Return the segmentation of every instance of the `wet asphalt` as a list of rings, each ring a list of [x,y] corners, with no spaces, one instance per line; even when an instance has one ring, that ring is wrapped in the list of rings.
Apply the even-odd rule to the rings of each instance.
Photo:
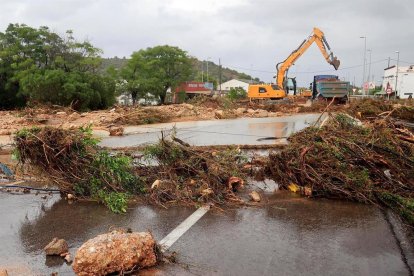
[[[165,265],[140,273],[144,275],[408,275],[409,271],[403,260],[400,250],[390,228],[382,212],[373,206],[340,201],[306,199],[287,192],[267,193],[265,207],[249,207],[224,211],[212,210],[203,217],[169,249],[178,253],[178,264]],[[132,206],[125,215],[115,215],[103,206],[92,203],[78,202],[69,204],[58,195],[52,195],[43,200],[40,195],[29,194],[15,195],[0,193],[1,218],[0,238],[2,242],[0,249],[0,267],[6,267],[11,275],[49,275],[53,272],[57,272],[61,275],[73,275],[71,268],[58,257],[45,257],[42,248],[55,237],[64,238],[69,244],[72,256],[81,244],[87,240],[117,227],[130,228],[134,231],[151,231],[156,239],[160,240],[177,226],[195,210],[190,208],[177,207],[166,209],[147,206]]]

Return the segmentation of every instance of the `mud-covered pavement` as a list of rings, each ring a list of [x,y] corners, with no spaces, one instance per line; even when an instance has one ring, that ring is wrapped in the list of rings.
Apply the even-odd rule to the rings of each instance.
[[[286,143],[286,138],[293,133],[301,130],[315,123],[321,114],[297,114],[290,116],[284,116],[272,118],[251,118],[219,120],[197,121],[172,123],[154,124],[146,126],[131,126],[125,128],[124,136],[118,137],[104,137],[101,143],[102,146],[113,148],[122,147],[130,147],[157,142],[161,135],[161,131],[168,133],[174,128],[176,132],[177,137],[193,145],[199,146],[222,145],[229,145],[233,144],[240,145],[248,145],[281,144]],[[107,136],[109,134],[102,133],[98,133],[103,136]]]
[[[212,210],[203,217],[169,249],[178,253],[178,263],[166,265],[147,271],[142,271],[143,275],[298,275],[408,275],[409,271],[402,258],[400,250],[389,226],[382,213],[373,206],[337,201],[321,200],[317,201],[299,197],[286,192],[278,192],[274,194],[268,193],[269,204],[262,208],[245,208],[220,212]],[[60,257],[45,257],[43,247],[54,237],[67,239],[72,254],[86,240],[115,227],[128,227],[135,231],[151,230],[156,239],[160,240],[192,213],[193,209],[178,207],[167,209],[144,206],[133,207],[124,215],[117,215],[100,205],[79,202],[69,204],[55,195],[42,199],[40,195],[29,194],[15,195],[0,193],[1,215],[2,226],[0,230],[2,245],[0,249],[0,266],[8,268],[9,275],[48,275],[52,272],[59,272],[59,275],[73,275],[71,268]]]

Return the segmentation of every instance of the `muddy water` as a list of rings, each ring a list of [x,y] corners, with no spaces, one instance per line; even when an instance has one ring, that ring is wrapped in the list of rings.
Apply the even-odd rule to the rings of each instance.
[[[407,269],[402,260],[401,255],[390,229],[381,212],[374,208],[364,205],[342,202],[304,199],[281,191],[267,198],[269,204],[264,208],[245,208],[223,212],[210,212],[204,217],[173,245],[172,250],[178,252],[180,265],[164,265],[154,270],[147,271],[145,275],[187,275],[209,275],[213,274],[226,275],[407,275]],[[115,227],[129,227],[135,231],[151,230],[159,241],[195,210],[184,208],[171,208],[167,210],[159,208],[144,206],[133,207],[124,215],[114,215],[104,207],[91,203],[75,203],[70,205],[55,195],[44,199],[33,194],[15,195],[0,193],[0,202],[1,206],[0,219],[2,225],[0,229],[0,267],[7,267],[11,275],[48,275],[56,270],[61,275],[73,275],[70,267],[57,257],[53,258],[44,256],[42,248],[54,237],[67,239],[72,254],[86,240]]]
[[[198,121],[156,124],[145,126],[127,127],[125,130],[125,136],[119,137],[105,137],[100,145],[110,147],[121,147],[134,146],[156,142],[161,136],[161,131],[170,132],[174,126],[177,132],[177,136],[187,142],[194,145],[211,145],[248,144],[253,145],[268,144],[285,143],[287,137],[293,133],[303,129],[316,121],[321,114],[299,114],[290,116],[266,118],[244,118],[229,120]],[[271,137],[279,139],[266,139]]]

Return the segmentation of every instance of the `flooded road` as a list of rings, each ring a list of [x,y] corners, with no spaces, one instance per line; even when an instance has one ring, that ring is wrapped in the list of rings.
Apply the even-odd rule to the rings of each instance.
[[[338,201],[318,200],[311,200],[284,192],[278,192],[268,197],[269,205],[263,208],[243,208],[224,212],[210,211],[173,245],[170,251],[177,251],[179,264],[166,265],[144,272],[145,275],[227,275],[408,275],[408,271],[402,259],[399,248],[383,215],[378,209],[365,205]],[[0,248],[0,267],[6,267],[12,275],[48,275],[56,271],[61,275],[73,275],[71,268],[58,257],[45,257],[42,248],[54,237],[65,238],[69,244],[72,255],[80,245],[88,239],[115,227],[128,227],[135,231],[151,231],[159,241],[195,210],[181,207],[166,209],[144,206],[133,207],[124,215],[115,215],[103,206],[92,203],[75,203],[70,205],[56,195],[44,199],[33,194],[15,195],[0,193],[2,227],[0,233],[2,244]]]
[[[313,123],[319,118],[320,114],[297,114],[299,115],[265,118],[243,118],[228,120],[198,121],[156,124],[131,127],[125,127],[125,136],[117,137],[104,137],[100,145],[108,147],[128,147],[157,142],[161,135],[161,131],[170,132],[174,126],[177,132],[177,137],[193,145],[226,145],[230,144],[251,145],[286,143],[286,138],[293,133],[301,130]]]

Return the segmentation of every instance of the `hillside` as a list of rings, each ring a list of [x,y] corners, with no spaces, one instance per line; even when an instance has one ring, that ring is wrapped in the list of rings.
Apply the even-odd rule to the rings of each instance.
[[[257,78],[253,78],[249,75],[238,71],[222,67],[222,82],[225,82],[231,79],[239,79],[248,80],[252,79],[257,82],[261,81]],[[207,69],[207,61],[201,61],[193,57],[193,64],[194,72],[191,78],[194,80],[201,81],[202,72],[202,68],[204,68],[204,81],[206,81]],[[117,69],[121,68],[125,65],[128,60],[127,58],[121,58],[115,57],[113,58],[103,58],[102,67],[102,71],[106,70],[108,67],[112,66]],[[209,75],[209,79],[218,82],[219,78],[219,65],[218,65],[211,61],[209,61],[208,64]]]

